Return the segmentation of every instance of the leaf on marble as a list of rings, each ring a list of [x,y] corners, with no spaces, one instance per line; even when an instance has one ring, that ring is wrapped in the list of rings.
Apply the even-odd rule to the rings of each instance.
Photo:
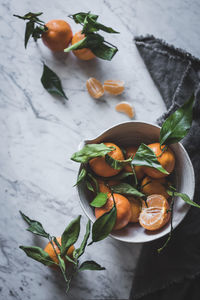
[[[47,65],[43,63],[43,73],[41,78],[41,82],[43,86],[50,94],[54,95],[58,95],[68,100],[68,99],[62,87],[62,84],[60,79],[55,72],[50,69]]]
[[[117,212],[115,202],[111,210],[105,213],[95,221],[92,227],[92,242],[88,245],[90,245],[94,242],[97,242],[106,238],[111,232],[116,222],[116,218]]]
[[[131,163],[134,166],[143,166],[152,167],[156,169],[165,174],[169,174],[161,165],[158,161],[156,156],[152,149],[147,146],[146,144],[142,143],[139,147]]]
[[[86,245],[87,245],[87,242],[89,238],[91,229],[91,222],[89,219],[86,226],[86,232],[84,236],[83,240],[79,248],[75,249],[73,253],[73,257],[77,259],[78,258],[84,253]]]
[[[102,207],[107,201],[108,197],[108,193],[99,192],[90,204],[91,206],[96,207]]]
[[[117,193],[121,194],[130,195],[138,197],[142,197],[146,196],[131,185],[127,183],[120,183],[119,185],[115,185],[111,187],[111,188],[114,193]]]
[[[70,222],[70,223],[66,228],[61,237],[61,257],[64,257],[66,254],[70,246],[72,246],[77,240],[79,236],[80,230],[80,222],[81,216],[80,214],[77,218]]]
[[[83,147],[80,151],[76,152],[72,155],[71,160],[81,163],[86,163],[91,159],[97,157],[105,156],[108,153],[116,149],[113,147],[108,147],[103,143],[99,143],[101,144],[88,144]]]
[[[19,211],[23,219],[26,221],[29,226],[27,229],[27,231],[29,231],[33,233],[34,234],[45,237],[45,238],[49,238],[49,234],[47,233],[46,232],[43,227],[41,223],[37,221],[33,220],[30,219],[30,218],[20,211]]]
[[[96,271],[101,270],[105,270],[105,267],[103,267],[94,261],[90,260],[92,261],[86,261],[81,264],[78,270],[79,271],[90,270],[94,270]]]
[[[82,33],[85,34],[96,32],[100,30],[101,30],[108,33],[120,33],[109,27],[108,27],[98,22],[97,21],[97,17],[95,20],[94,17],[89,12],[85,17],[83,24],[83,26]]]
[[[163,144],[167,145],[172,144],[178,142],[184,138],[188,132],[191,126],[192,122],[192,114],[194,99],[194,93],[190,98],[183,106],[178,109],[165,120],[161,128],[160,135],[160,144],[163,145]]]
[[[28,21],[26,24],[25,33],[24,44],[26,49],[29,40],[31,35],[36,42],[38,38],[41,38],[43,33],[48,30],[47,26],[45,25],[43,21],[37,17],[43,14],[42,12],[36,13],[29,12],[23,16],[16,15],[14,14],[15,17]]]
[[[34,246],[20,246],[19,248],[23,250],[26,254],[29,257],[47,266],[57,265],[58,264],[54,262],[48,254],[48,253],[43,250],[42,248]]]
[[[76,22],[74,23],[81,24],[83,25],[85,18],[89,15],[94,21],[98,19],[99,16],[94,14],[89,13],[91,12],[86,13],[84,12],[81,12],[71,15],[68,16],[73,19]]]

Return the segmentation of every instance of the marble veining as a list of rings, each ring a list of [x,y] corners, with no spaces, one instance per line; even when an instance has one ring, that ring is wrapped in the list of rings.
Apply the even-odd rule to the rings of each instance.
[[[1,193],[0,244],[0,300],[13,299],[49,300],[58,299],[127,299],[141,246],[123,243],[110,238],[88,248],[85,258],[95,260],[107,268],[105,272],[83,272],[73,281],[69,295],[65,295],[61,275],[27,258],[19,248],[19,244],[44,246],[44,241],[25,231],[25,225],[17,211],[21,210],[32,218],[40,220],[47,229],[55,235],[60,235],[69,221],[76,216],[83,213],[79,205],[77,193],[73,187],[79,165],[69,160],[71,155],[75,151],[82,140],[95,137],[107,128],[123,121],[129,121],[126,116],[115,112],[114,107],[121,100],[130,101],[134,106],[136,114],[134,119],[154,122],[164,112],[165,108],[159,93],[155,87],[133,42],[133,36],[148,33],[164,39],[178,47],[185,48],[194,55],[200,56],[199,39],[199,1],[179,0],[170,1],[148,0],[141,1],[117,0],[89,0],[84,2],[80,0],[57,1],[37,0],[33,1],[27,0],[16,1],[12,0],[2,0],[0,18],[1,37],[0,50],[0,133],[1,137],[0,158],[0,189]],[[67,18],[68,14],[89,10],[100,15],[102,22],[120,31],[121,35],[113,35],[108,38],[120,48],[112,62],[96,60],[88,62],[79,61],[71,54],[52,54],[39,40],[36,45],[32,40],[28,45],[27,50],[24,49],[24,22],[12,17],[13,13],[21,15],[29,11],[44,11],[43,19],[47,21],[55,18],[68,19],[74,32],[80,28]],[[126,84],[125,93],[117,97],[105,95],[101,100],[91,99],[86,91],[85,82],[91,75],[102,81],[109,79],[123,79]],[[65,104],[47,93],[39,82],[42,72],[42,61],[46,62],[62,79],[64,89],[69,99]],[[82,224],[86,224],[87,219],[83,215]],[[85,233],[81,230],[81,237]]]

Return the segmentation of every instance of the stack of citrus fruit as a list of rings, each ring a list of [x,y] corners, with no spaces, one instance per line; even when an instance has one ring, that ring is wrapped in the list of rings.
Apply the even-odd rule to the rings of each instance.
[[[139,147],[134,146],[130,146],[124,149],[121,148],[115,144],[107,142],[103,144],[108,147],[113,147],[111,151],[107,154],[113,159],[118,162],[126,162],[123,167],[114,168],[107,161],[106,156],[96,157],[89,160],[89,166],[98,183],[100,193],[107,193],[107,201],[102,207],[95,207],[95,215],[97,219],[111,210],[115,202],[117,212],[115,225],[112,229],[117,230],[124,228],[127,224],[140,222],[138,223],[147,230],[155,231],[161,228],[169,221],[170,215],[170,206],[168,202],[169,194],[168,196],[167,190],[169,182],[166,178],[166,176],[170,175],[174,169],[175,163],[175,156],[171,149],[160,145],[159,143],[154,143],[147,146],[152,149],[159,163],[168,173],[167,175],[152,167],[142,166],[135,166],[129,162],[133,159]],[[136,176],[136,182],[134,186],[143,196],[140,197],[131,195],[126,189],[121,189],[121,193],[115,192],[115,188],[127,183],[129,187],[133,180],[133,176]]]

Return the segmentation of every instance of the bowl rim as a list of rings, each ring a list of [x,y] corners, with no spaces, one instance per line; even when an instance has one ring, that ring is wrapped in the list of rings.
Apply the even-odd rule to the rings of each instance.
[[[108,131],[112,130],[112,129],[121,125],[133,123],[140,123],[153,126],[159,129],[162,127],[158,125],[153,123],[144,121],[137,120],[133,120],[131,121],[127,121],[119,123],[116,124],[106,129],[95,137],[95,138],[86,139],[80,142],[78,146],[78,150],[79,150],[88,142],[95,139],[99,138]],[[192,192],[191,200],[193,200],[195,191],[195,177],[193,165],[187,152],[183,145],[179,142],[175,143],[173,143],[179,145],[184,153],[185,156],[189,164],[189,168],[191,169],[191,173],[193,185]],[[121,236],[116,236],[110,233],[109,236],[110,237],[116,240],[123,242],[134,244],[142,244],[151,242],[162,238],[166,236],[170,232],[166,232],[165,234],[154,239],[141,242],[142,241],[135,241],[125,240],[120,237]],[[79,201],[81,207],[83,211],[92,223],[96,222],[90,216],[83,204],[80,197],[78,185],[76,187],[76,191]],[[173,226],[173,230],[175,230],[185,218],[191,206],[187,204],[187,210],[182,219],[181,219]],[[80,166],[79,169],[80,171]]]

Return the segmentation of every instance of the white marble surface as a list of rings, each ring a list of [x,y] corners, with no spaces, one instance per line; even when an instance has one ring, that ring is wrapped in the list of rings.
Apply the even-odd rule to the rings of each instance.
[[[199,18],[200,1],[178,0],[171,1],[147,0],[140,1],[118,0],[88,0],[84,2],[80,0],[57,1],[41,0],[29,1],[1,0],[0,21],[1,34],[0,51],[0,130],[1,134],[0,165],[1,216],[0,223],[0,299],[29,299],[33,300],[74,299],[127,299],[141,246],[122,243],[109,238],[89,248],[85,257],[96,260],[106,267],[106,271],[92,273],[88,271],[79,275],[73,283],[69,295],[65,295],[64,286],[58,273],[52,271],[26,257],[18,247],[20,245],[43,244],[42,240],[25,231],[25,225],[18,213],[19,209],[31,217],[42,221],[45,227],[55,235],[59,235],[70,220],[79,214],[83,214],[79,205],[77,196],[73,187],[78,167],[70,158],[81,140],[94,137],[108,127],[120,122],[128,120],[126,116],[115,112],[114,107],[122,99],[133,103],[136,113],[135,118],[152,122],[164,111],[165,107],[142,61],[132,40],[134,35],[150,33],[165,39],[169,42],[186,49],[196,56],[200,56],[199,37],[200,33]],[[25,51],[23,44],[24,22],[12,17],[12,13],[23,14],[29,11],[44,11],[43,19],[47,21],[54,18],[67,19],[67,14],[90,10],[101,15],[101,20],[121,32],[119,36],[109,37],[120,49],[112,62],[101,61],[81,62],[72,55],[54,55],[38,41],[38,47],[32,40]],[[126,90],[123,95],[115,98],[107,96],[97,101],[90,98],[85,89],[86,79],[91,76],[103,80],[116,78],[126,80]],[[45,91],[40,82],[42,70],[42,59],[61,77],[69,101],[64,105]],[[80,27],[69,20],[74,32]],[[86,223],[85,215],[82,222]]]

